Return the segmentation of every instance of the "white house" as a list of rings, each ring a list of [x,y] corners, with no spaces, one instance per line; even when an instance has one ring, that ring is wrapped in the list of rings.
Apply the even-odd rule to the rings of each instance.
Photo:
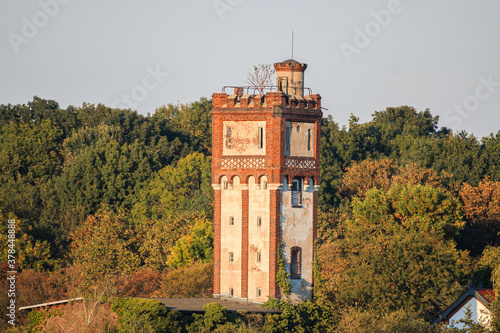
[[[458,322],[461,320],[466,318],[466,312],[469,308],[471,312],[471,318],[475,323],[479,323],[488,328],[491,320],[492,313],[490,307],[490,305],[495,298],[495,291],[492,289],[484,289],[470,288],[456,301],[439,316],[433,323],[436,324],[444,321],[444,322],[448,323],[448,327],[463,328],[464,324]]]

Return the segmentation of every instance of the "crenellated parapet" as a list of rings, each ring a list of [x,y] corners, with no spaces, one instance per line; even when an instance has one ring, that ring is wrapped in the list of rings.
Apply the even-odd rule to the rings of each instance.
[[[275,91],[271,92],[268,92],[262,95],[258,94],[240,94],[215,93],[212,96],[213,108],[264,108],[278,106],[285,108],[295,108],[317,110],[321,110],[321,96],[318,94],[312,94],[304,96],[296,95],[287,95],[281,91]]]
[[[276,63],[274,65],[276,72],[285,71],[292,71],[303,72],[307,69],[307,64],[298,62],[292,59],[289,59],[282,62]]]

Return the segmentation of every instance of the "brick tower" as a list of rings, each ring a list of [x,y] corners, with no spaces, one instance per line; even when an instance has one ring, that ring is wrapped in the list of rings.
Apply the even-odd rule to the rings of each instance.
[[[276,87],[266,89],[261,93],[254,87],[234,87],[234,94],[214,93],[212,115],[213,134],[212,185],[214,189],[214,297],[231,298],[244,301],[265,302],[268,296],[280,298],[276,277],[279,267],[278,263],[279,247],[282,243],[286,269],[291,276],[292,299],[298,301],[312,298],[314,243],[316,236],[317,214],[317,191],[319,187],[320,165],[320,127],[322,115],[320,95],[313,94],[303,84],[304,71],[308,66],[291,59],[274,65],[276,72]],[[304,95],[304,90],[309,91],[309,95]]]

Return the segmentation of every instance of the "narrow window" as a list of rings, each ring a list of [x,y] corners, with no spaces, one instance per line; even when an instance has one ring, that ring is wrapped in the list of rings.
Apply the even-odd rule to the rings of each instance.
[[[267,181],[263,181],[262,189],[264,190],[267,189]]]
[[[278,85],[278,90],[286,93],[287,95],[288,93],[288,78],[284,77],[286,78],[279,78]]]
[[[229,262],[232,262],[230,263],[234,262],[234,254],[235,253],[231,252],[229,254]]]
[[[227,148],[231,148],[232,142],[231,138],[232,136],[232,131],[231,127],[227,127]]]
[[[308,139],[307,148],[309,152],[311,149],[311,129],[308,129]]]
[[[290,271],[292,280],[293,279],[300,279],[301,277],[301,248],[299,247],[293,247],[291,250],[291,264]]]
[[[300,179],[294,179],[292,185],[292,206],[296,206],[296,207],[301,205],[301,188]]]
[[[258,131],[259,137],[259,149],[262,149],[264,146],[264,131],[263,127],[259,127]]]
[[[302,93],[303,95],[303,83],[302,81],[298,81],[296,87],[297,85],[297,89],[301,95]]]
[[[261,253],[262,252],[257,252],[256,261],[258,263],[260,263],[262,258]]]
[[[298,124],[296,128],[297,132],[300,132],[300,127]]]
[[[262,219],[259,215],[259,217],[257,217],[257,225],[258,227],[262,226]]]
[[[223,182],[223,187],[224,189],[228,189],[228,182],[226,181]]]
[[[261,288],[256,288],[256,297],[261,297],[262,293],[261,292]]]
[[[234,225],[234,218],[235,217],[231,216],[229,218],[229,223],[230,225]]]
[[[289,124],[287,124],[285,131],[285,156],[289,156],[290,154],[291,135],[291,125]]]
[[[233,288],[229,288],[229,295],[231,298],[234,294],[234,289]]]

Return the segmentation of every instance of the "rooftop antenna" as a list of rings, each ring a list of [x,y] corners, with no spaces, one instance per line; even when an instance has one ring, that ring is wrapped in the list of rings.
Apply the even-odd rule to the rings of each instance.
[[[295,90],[294,83],[294,75],[295,63],[292,62],[290,65],[291,67],[291,87],[294,91]],[[294,35],[294,31],[292,28],[292,55],[291,59],[293,60],[293,49]]]

